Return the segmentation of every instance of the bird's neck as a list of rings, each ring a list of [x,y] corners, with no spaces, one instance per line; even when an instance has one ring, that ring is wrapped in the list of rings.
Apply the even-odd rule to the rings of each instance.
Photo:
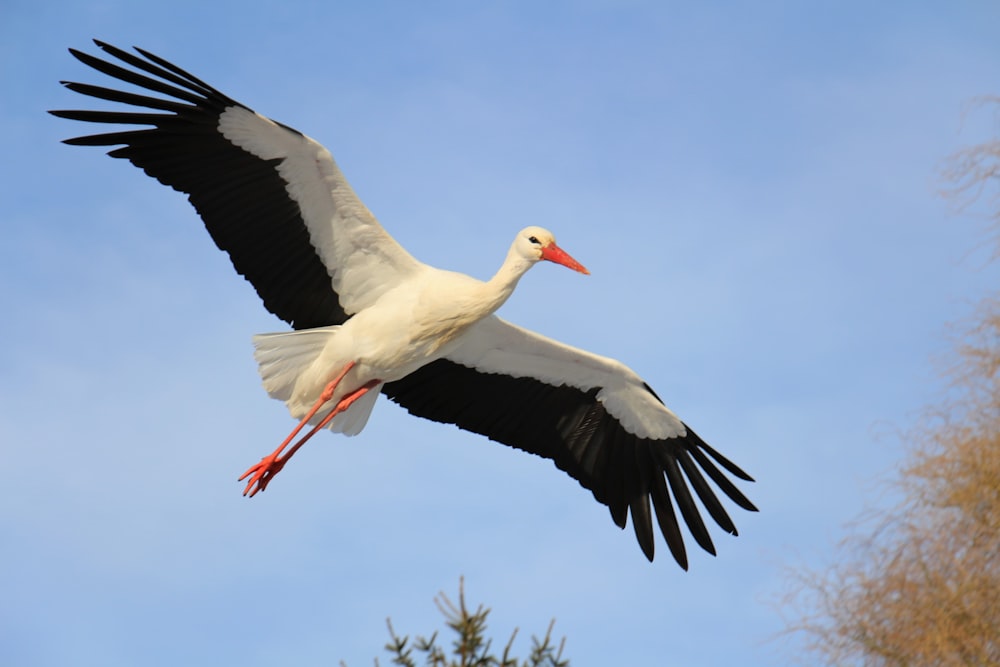
[[[519,280],[533,264],[518,253],[512,247],[502,265],[495,275],[484,284],[484,304],[489,308],[488,312],[491,313],[498,309],[512,294]]]

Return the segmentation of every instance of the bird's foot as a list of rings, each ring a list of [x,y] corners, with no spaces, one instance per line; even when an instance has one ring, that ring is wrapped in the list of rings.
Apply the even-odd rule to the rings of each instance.
[[[268,456],[262,458],[260,462],[252,466],[240,477],[238,481],[242,481],[248,477],[251,477],[243,493],[244,496],[252,497],[259,492],[264,491],[271,480],[284,466],[288,458],[286,457],[279,457],[277,451]]]

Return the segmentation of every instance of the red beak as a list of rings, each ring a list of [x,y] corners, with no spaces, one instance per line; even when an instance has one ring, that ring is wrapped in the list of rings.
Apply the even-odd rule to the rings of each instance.
[[[570,255],[560,248],[553,242],[542,248],[542,259],[556,263],[589,276],[590,272],[585,267],[570,256]]]

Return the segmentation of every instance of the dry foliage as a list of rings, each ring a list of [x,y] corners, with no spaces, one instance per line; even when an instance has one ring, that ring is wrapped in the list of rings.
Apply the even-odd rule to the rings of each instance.
[[[973,208],[982,207],[991,224],[992,233],[991,238],[996,247],[993,255],[994,259],[1000,255],[1000,139],[996,139],[963,149],[951,157],[942,171],[942,176],[947,185],[941,194],[961,212],[973,212]],[[1000,97],[986,96],[973,101],[973,109],[988,108],[994,112],[994,125],[1000,126]]]
[[[984,303],[976,325],[959,348],[958,361],[951,374],[954,386],[945,404],[928,413],[926,422],[910,439],[908,456],[896,482],[904,500],[897,508],[878,517],[874,530],[848,538],[840,547],[841,560],[827,573],[796,572],[797,586],[791,601],[800,608],[789,630],[806,634],[809,663],[840,665],[906,666],[929,665],[1000,665],[1000,300]],[[959,153],[948,173],[956,197],[976,197],[991,192],[991,217],[1000,224],[1000,205],[994,193],[1000,190],[1000,140]]]

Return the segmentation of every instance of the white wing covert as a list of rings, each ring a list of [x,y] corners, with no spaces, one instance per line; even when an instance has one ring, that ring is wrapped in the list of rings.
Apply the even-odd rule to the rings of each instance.
[[[458,349],[448,355],[448,359],[483,372],[533,378],[554,386],[566,385],[584,391],[598,389],[596,397],[612,417],[618,420],[627,432],[642,438],[664,439],[686,435],[686,428],[679,418],[662,403],[634,371],[619,361],[564,344],[537,333],[513,324],[493,315],[476,324]]]
[[[229,107],[220,115],[218,131],[236,146],[265,161],[280,160],[275,169],[285,183],[288,194],[298,205],[311,242],[329,272],[334,290],[347,314],[354,314],[373,304],[386,289],[402,282],[421,265],[388,234],[351,188],[328,150],[312,138],[289,129],[242,106]]]

